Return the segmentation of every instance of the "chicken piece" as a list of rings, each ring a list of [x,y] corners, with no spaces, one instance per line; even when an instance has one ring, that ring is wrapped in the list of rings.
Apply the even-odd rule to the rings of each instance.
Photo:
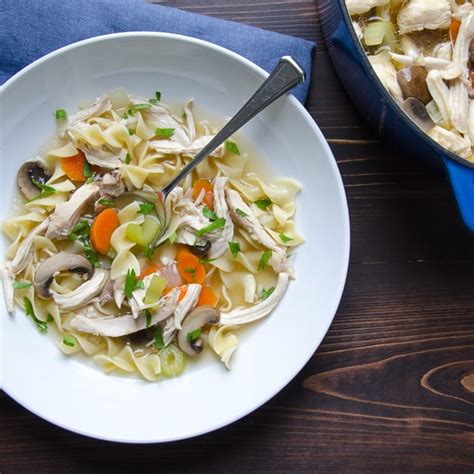
[[[209,143],[214,137],[214,135],[203,135],[188,145],[184,146],[181,143],[169,140],[153,140],[149,142],[150,147],[159,153],[168,154],[180,154],[195,155]],[[224,145],[220,145],[217,149],[210,153],[210,156],[221,158],[225,153],[225,149]]]
[[[467,134],[469,127],[469,95],[467,86],[460,80],[456,80],[451,86],[449,90],[450,94],[449,99],[449,106],[451,122],[457,131],[463,134]]]
[[[397,80],[397,72],[388,54],[386,53],[381,53],[376,55],[368,56],[368,58],[377,75],[383,84],[391,94],[395,97],[398,102],[403,102],[403,97],[402,92]]]
[[[226,200],[225,192],[228,181],[229,181],[227,177],[219,177],[215,179],[214,186],[214,210],[218,218],[225,218],[225,225],[223,229],[215,235],[217,235],[215,239],[211,239],[211,247],[209,251],[209,258],[215,259],[220,257],[229,249],[228,242],[232,241],[234,234],[234,226],[231,218]]]
[[[85,184],[78,188],[72,195],[67,202],[61,203],[57,205],[54,212],[51,216],[46,236],[51,239],[65,239],[79,219],[88,204],[99,196],[99,185],[94,182],[89,184]]]
[[[272,294],[256,305],[246,308],[238,308],[226,313],[221,313],[219,326],[235,326],[250,323],[258,320],[268,315],[278,305],[287,289],[289,281],[289,277],[288,273],[279,273],[277,284]]]
[[[144,314],[140,315],[136,320],[131,314],[109,318],[105,318],[97,313],[92,318],[91,307],[87,308],[83,314],[78,314],[71,322],[71,326],[79,331],[105,337],[120,337],[135,333],[152,326],[168,318],[175,311],[178,301],[179,293],[179,289],[175,288],[168,294],[160,299],[157,312],[152,313],[151,320],[147,325],[147,319]]]
[[[471,44],[474,39],[474,8],[463,20],[461,24],[454,48],[452,63],[450,67],[442,71],[442,77],[446,80],[451,80],[462,77],[467,79],[469,70],[468,71],[468,66],[470,58],[470,52]]]
[[[53,298],[61,310],[65,311],[69,311],[77,309],[87,305],[93,298],[101,293],[108,281],[109,277],[109,272],[102,269],[96,269],[93,276],[87,281],[71,292],[66,294],[62,294],[52,291],[51,292]]]
[[[105,169],[111,170],[118,169],[125,158],[126,150],[122,149],[119,155],[113,153],[99,148],[87,146],[83,146],[78,148],[84,153],[88,163],[92,165],[98,166]]]
[[[436,103],[441,115],[443,119],[440,125],[447,126],[450,124],[450,92],[448,87],[442,78],[440,71],[433,70],[428,73],[426,81],[428,88],[433,99]]]
[[[117,197],[123,194],[126,190],[125,184],[119,172],[114,172],[110,173],[107,173],[103,175],[99,185],[100,187],[100,195],[107,197]]]
[[[34,237],[43,233],[48,227],[50,222],[49,218],[47,218],[34,228],[25,238],[21,243],[18,248],[14,258],[11,263],[11,272],[15,275],[23,271],[27,266],[32,257]]]
[[[112,105],[107,95],[101,97],[97,98],[95,102],[89,107],[74,114],[69,117],[68,123],[68,127],[74,126],[81,122],[85,122],[92,117],[98,117],[112,109]]]
[[[11,269],[11,265],[8,261],[7,263],[0,264],[0,272],[2,281],[4,297],[6,306],[8,313],[13,315],[15,313],[13,281]]]
[[[459,155],[464,158],[468,158],[472,155],[471,144],[470,138],[466,136],[464,137],[454,132],[438,126],[436,126],[428,133],[432,138],[443,147]]]
[[[286,251],[276,243],[273,239],[265,230],[251,209],[243,200],[237,191],[230,189],[226,189],[226,197],[231,213],[233,221],[247,230],[254,240],[272,251],[272,255],[269,262],[276,273],[286,272],[293,278],[293,268],[286,258]]]
[[[350,15],[357,15],[362,14],[367,12],[371,9],[375,7],[387,5],[391,2],[388,0],[346,0],[346,5],[348,9]]]
[[[397,20],[400,34],[404,34],[416,31],[421,31],[427,29],[431,30],[444,29],[449,29],[451,22],[451,8],[449,0],[430,0],[429,2],[425,0],[410,0],[400,9]]]

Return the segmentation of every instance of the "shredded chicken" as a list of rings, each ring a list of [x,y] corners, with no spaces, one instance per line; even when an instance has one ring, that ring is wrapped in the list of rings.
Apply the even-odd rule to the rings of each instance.
[[[388,89],[397,100],[401,102],[403,101],[403,97],[401,89],[397,80],[397,72],[391,60],[389,55],[385,53],[381,53],[373,56],[367,56],[372,65],[377,75],[381,81],[384,86]]]
[[[78,148],[84,153],[88,163],[92,165],[98,166],[104,169],[113,170],[119,168],[124,158],[125,160],[126,150],[122,148],[119,154],[115,154],[111,152],[101,149],[94,147],[87,146],[83,146]]]
[[[89,107],[74,114],[70,116],[68,122],[68,126],[71,127],[76,125],[81,122],[85,122],[89,119],[93,117],[100,116],[106,112],[111,110],[112,106],[108,96],[105,95],[100,97]]]
[[[14,294],[13,281],[11,267],[11,263],[7,262],[7,263],[0,264],[0,272],[2,281],[4,297],[6,306],[9,313],[13,315],[15,313]]]
[[[416,31],[421,31],[425,29],[433,30],[440,29],[449,29],[451,22],[451,8],[449,0],[410,0],[404,4],[400,10],[397,18],[400,34],[404,34]]]
[[[468,158],[472,154],[471,147],[471,142],[468,136],[464,137],[454,132],[438,126],[436,126],[428,133],[432,138],[442,146],[451,151],[458,154],[462,157]]]
[[[103,175],[100,181],[100,195],[106,197],[117,197],[123,194],[126,189],[125,184],[119,172],[113,172],[111,173],[107,173]]]

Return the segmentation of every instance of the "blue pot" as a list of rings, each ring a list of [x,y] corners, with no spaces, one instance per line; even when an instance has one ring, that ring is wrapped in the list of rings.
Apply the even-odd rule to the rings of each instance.
[[[463,220],[470,231],[474,232],[474,164],[445,149],[439,145],[413,123],[381,83],[369,62],[362,46],[356,36],[344,0],[319,0],[319,9],[322,26],[329,52],[339,77],[349,95],[364,119],[382,136],[403,147],[406,152],[444,169],[449,179]]]

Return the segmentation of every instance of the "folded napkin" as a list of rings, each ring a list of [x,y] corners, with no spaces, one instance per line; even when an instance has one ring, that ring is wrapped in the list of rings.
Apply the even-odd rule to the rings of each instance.
[[[238,23],[220,20],[138,0],[0,0],[0,84],[31,62],[48,53],[68,44],[91,37],[112,33],[128,31],[153,31],[177,33],[205,40],[225,47],[249,59],[269,72],[274,67],[281,56],[290,54],[306,71],[307,81],[294,90],[294,94],[302,103],[306,99],[310,82],[311,56],[314,44],[305,40],[263,30]]]

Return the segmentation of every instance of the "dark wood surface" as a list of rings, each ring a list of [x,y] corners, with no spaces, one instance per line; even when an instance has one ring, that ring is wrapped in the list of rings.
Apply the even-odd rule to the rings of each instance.
[[[174,0],[166,3],[186,10],[234,20],[316,41],[312,90],[307,106],[327,138],[338,161],[349,203],[352,232],[351,264],[345,293],[332,327],[317,352],[290,385],[259,410],[228,427],[196,439],[166,445],[128,446],[96,441],[66,432],[30,414],[4,394],[0,394],[0,472],[129,472],[170,470],[219,472],[240,471],[322,471],[341,472],[380,471],[429,472],[474,472],[474,239],[462,227],[445,179],[381,142],[362,124],[336,77],[323,42],[315,1],[257,0]]]

